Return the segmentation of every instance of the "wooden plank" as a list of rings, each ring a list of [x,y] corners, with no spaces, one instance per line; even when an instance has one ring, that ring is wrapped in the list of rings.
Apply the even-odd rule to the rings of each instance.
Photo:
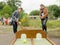
[[[42,34],[42,38],[47,38],[47,37],[46,33],[42,30],[20,30],[22,31],[18,31],[16,34],[16,38],[21,38],[21,34],[26,34],[27,36],[27,38],[36,38],[36,34],[38,33]]]
[[[27,30],[21,30],[16,33],[16,36],[13,40],[11,44],[12,45],[14,45],[15,41],[20,38],[21,38],[21,34],[26,34],[28,39],[29,37],[31,40],[32,45],[34,45],[33,38],[36,38],[36,34],[38,33],[42,34],[42,38],[44,38],[48,40],[52,45],[55,45],[53,42],[48,39],[46,34],[43,30],[37,29],[35,30],[31,29],[33,30],[29,30],[25,29]]]

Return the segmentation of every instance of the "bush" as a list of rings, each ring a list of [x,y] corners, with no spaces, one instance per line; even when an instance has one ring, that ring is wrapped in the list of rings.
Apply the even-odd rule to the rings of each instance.
[[[29,26],[29,21],[27,15],[26,16],[25,14],[21,20],[22,25],[25,26]]]
[[[39,10],[34,10],[30,12],[30,15],[35,15],[33,16],[38,15],[39,15],[40,10],[39,12]]]

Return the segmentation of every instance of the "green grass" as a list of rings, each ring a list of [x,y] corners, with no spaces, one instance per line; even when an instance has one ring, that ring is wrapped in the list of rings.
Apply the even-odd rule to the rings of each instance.
[[[49,31],[56,30],[60,30],[60,21],[56,20],[48,20],[47,25],[47,27]],[[36,28],[40,28],[41,30],[42,24],[41,26],[41,21],[38,17],[37,19],[31,19],[27,20],[29,21],[29,27]],[[9,32],[13,31],[13,27],[8,25],[7,27],[6,25],[4,26],[0,25],[0,33],[1,31],[4,32],[8,32],[11,31]],[[19,25],[18,28],[19,31],[21,29]]]
[[[60,21],[56,20],[49,20],[47,23],[48,28],[59,28],[60,26]]]
[[[30,19],[29,22],[29,26],[32,27],[36,27],[40,28],[41,26],[41,21],[38,19],[32,19],[34,20]]]
[[[60,30],[60,21],[56,20],[48,20],[47,23],[47,28],[50,29],[54,29],[59,28]],[[42,27],[41,22],[41,20],[39,19],[32,19],[34,20],[30,19],[29,22],[29,26],[32,27],[36,27],[41,28]]]

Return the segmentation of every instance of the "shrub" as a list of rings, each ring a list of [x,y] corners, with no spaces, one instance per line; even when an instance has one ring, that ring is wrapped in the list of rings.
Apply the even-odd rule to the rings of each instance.
[[[25,14],[21,20],[22,25],[25,26],[29,26],[29,21],[27,15],[26,16]]]

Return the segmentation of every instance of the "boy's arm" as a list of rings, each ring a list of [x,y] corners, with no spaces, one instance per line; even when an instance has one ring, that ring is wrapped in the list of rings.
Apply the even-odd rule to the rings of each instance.
[[[16,18],[17,22],[19,21],[19,16],[20,18],[19,14]]]
[[[48,15],[48,10],[46,9],[44,10],[44,14],[43,18],[46,18]]]
[[[13,12],[12,17],[13,19],[17,18],[15,16],[16,12]]]
[[[40,18],[42,17],[41,14],[41,9],[39,14]]]

